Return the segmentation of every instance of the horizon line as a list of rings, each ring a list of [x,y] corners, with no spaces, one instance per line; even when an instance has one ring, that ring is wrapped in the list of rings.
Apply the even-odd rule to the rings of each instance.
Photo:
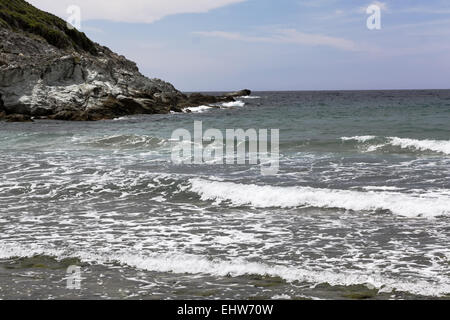
[[[384,91],[449,91],[450,88],[414,88],[412,89],[300,89],[266,90],[253,90],[249,89],[252,93],[257,92],[355,92]],[[180,90],[180,92],[187,93],[194,93],[198,92],[205,93],[212,93],[233,92],[241,89],[236,90]]]

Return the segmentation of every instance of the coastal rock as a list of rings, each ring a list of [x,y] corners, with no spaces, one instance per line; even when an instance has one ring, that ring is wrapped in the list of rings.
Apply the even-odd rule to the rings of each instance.
[[[11,114],[9,115],[5,115],[4,118],[6,121],[7,122],[33,122],[33,121],[30,116],[22,114]],[[1,114],[0,117],[1,119]]]
[[[0,113],[4,112],[5,111],[4,108],[4,104],[2,98],[2,94],[0,94]]]
[[[232,102],[236,100],[232,96],[228,95],[218,96],[207,95],[199,93],[193,93],[188,97],[188,101],[187,102],[191,104],[191,108],[193,106],[197,106],[203,104],[211,104],[227,102]]]
[[[245,90],[242,90],[226,94],[224,95],[227,97],[232,97],[236,98],[237,97],[250,96],[252,92],[248,89],[243,89]]]
[[[0,111],[7,115],[20,114],[30,117],[77,121],[110,119],[131,114],[163,114],[201,105],[233,101],[236,93],[218,97],[200,94],[184,95],[171,84],[158,79],[150,79],[141,74],[135,63],[105,47],[91,41],[82,33],[75,30],[68,29],[65,21],[35,8],[22,0],[0,0]],[[42,26],[35,28],[36,23]]]
[[[94,56],[89,53],[69,52],[59,50],[41,40],[31,39],[25,35],[8,30],[2,29],[0,34],[3,44],[3,54],[9,63],[0,67],[0,92],[2,96],[3,108],[6,113],[17,113],[40,117],[59,114],[57,118],[61,116],[61,110],[69,109],[73,111],[90,113],[106,111],[103,117],[107,118],[134,113],[160,113],[164,110],[170,109],[166,105],[175,104],[185,96],[170,84],[158,79],[149,79],[140,74],[135,64],[116,54],[104,47],[97,47],[103,54],[99,56]],[[160,95],[149,101],[141,98],[147,96],[153,97],[155,91]],[[10,52],[14,49],[22,52],[24,56],[18,56]],[[116,101],[117,110],[112,107],[112,100]]]

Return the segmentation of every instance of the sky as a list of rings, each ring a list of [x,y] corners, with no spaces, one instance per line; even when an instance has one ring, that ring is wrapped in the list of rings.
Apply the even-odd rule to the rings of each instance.
[[[388,89],[450,89],[450,0],[393,0],[389,1],[339,0],[58,0],[29,0],[34,6],[67,19],[72,15],[67,10],[70,5],[78,5],[81,15],[81,28],[91,39],[136,62],[144,75],[169,81],[182,91],[226,91],[247,88],[257,91],[272,90],[365,90]],[[371,4],[380,9],[380,29],[369,29],[366,21],[373,15],[366,10]]]

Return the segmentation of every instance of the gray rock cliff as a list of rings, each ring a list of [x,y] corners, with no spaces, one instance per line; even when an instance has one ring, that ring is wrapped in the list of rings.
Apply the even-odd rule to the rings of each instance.
[[[220,102],[233,101],[233,96],[222,96],[218,97],[195,94],[188,96],[175,89],[173,85],[158,79],[149,79],[140,73],[135,63],[113,52],[108,48],[92,42],[81,33],[67,29],[64,22],[60,19],[37,9],[22,0],[12,0],[8,2],[0,0],[0,117],[14,121],[29,120],[30,117],[63,120],[95,120],[108,119],[131,114],[157,114],[183,111],[184,108]],[[30,17],[40,19],[45,27],[41,27],[38,31],[31,29],[27,21]],[[15,11],[27,10],[26,19]],[[59,36],[54,40],[53,31],[58,32]]]

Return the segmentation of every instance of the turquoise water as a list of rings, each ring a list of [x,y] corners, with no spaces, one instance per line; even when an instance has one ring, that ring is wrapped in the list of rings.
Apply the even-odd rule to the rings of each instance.
[[[0,298],[118,298],[141,299],[213,298],[354,299],[448,298],[450,291],[450,125],[450,91],[370,91],[366,92],[258,92],[234,105],[195,109],[192,113],[130,117],[90,123],[39,120],[32,123],[0,123]],[[193,132],[194,121],[202,121],[204,129],[280,129],[280,165],[278,175],[263,176],[259,165],[222,165],[215,163],[177,165],[171,162],[172,132],[180,127]],[[81,290],[67,290],[65,269],[70,265],[82,266]]]

